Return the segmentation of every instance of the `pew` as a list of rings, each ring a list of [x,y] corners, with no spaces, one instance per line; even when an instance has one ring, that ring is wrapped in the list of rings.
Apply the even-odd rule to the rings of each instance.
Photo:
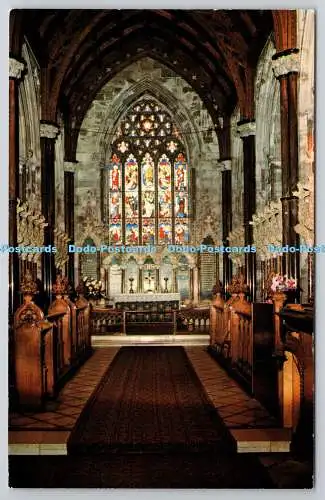
[[[91,346],[89,322],[90,318],[88,303],[80,293],[75,304],[70,300],[67,293],[68,285],[66,278],[59,276],[53,288],[56,297],[49,307],[47,315],[33,301],[33,297],[37,291],[36,285],[33,281],[31,274],[27,272],[24,277],[21,286],[21,291],[23,295],[23,305],[18,308],[14,317],[14,347],[15,387],[18,397],[19,406],[35,409],[42,409],[49,399],[55,399],[65,382],[74,372],[91,354]]]

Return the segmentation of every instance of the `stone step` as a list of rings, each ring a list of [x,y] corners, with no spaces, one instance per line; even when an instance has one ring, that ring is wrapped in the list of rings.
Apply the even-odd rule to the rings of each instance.
[[[290,452],[290,448],[292,433],[290,429],[282,428],[272,428],[268,429],[229,429],[230,432],[237,444],[237,453],[273,453]]]
[[[202,334],[184,335],[163,335],[165,334],[155,335],[145,334],[147,335],[92,335],[91,342],[93,347],[127,346],[148,345],[165,346],[169,345],[176,346],[205,346],[209,345],[209,335]]]

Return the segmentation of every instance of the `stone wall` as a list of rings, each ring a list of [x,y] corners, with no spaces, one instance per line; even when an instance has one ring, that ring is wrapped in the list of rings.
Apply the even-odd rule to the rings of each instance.
[[[171,112],[187,146],[187,155],[190,167],[195,169],[196,215],[193,226],[192,239],[193,243],[199,242],[202,235],[201,227],[207,217],[211,217],[212,236],[217,243],[221,238],[221,179],[217,169],[217,160],[219,156],[218,143],[211,118],[199,97],[186,81],[159,63],[149,58],[144,58],[132,64],[110,80],[96,96],[82,124],[78,142],[77,153],[78,165],[76,183],[77,196],[76,221],[77,240],[82,231],[87,211],[87,197],[93,199],[92,216],[96,224],[100,224],[100,170],[110,159],[110,144],[119,120],[130,106],[144,93],[153,96]]]

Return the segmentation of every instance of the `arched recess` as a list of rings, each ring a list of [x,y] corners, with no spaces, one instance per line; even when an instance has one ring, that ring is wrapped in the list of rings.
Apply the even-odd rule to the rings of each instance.
[[[276,52],[271,36],[267,42],[262,52],[258,62],[255,83],[255,93],[256,97],[255,104],[256,128],[256,211],[258,212],[263,209],[269,202],[278,200],[282,194],[281,167],[281,132],[280,109],[280,91],[279,84],[274,75],[272,68],[272,57]]]
[[[101,191],[103,184],[103,170],[110,153],[110,138],[114,133],[119,119],[126,109],[140,96],[146,93],[153,96],[171,112],[183,135],[186,139],[188,159],[193,173],[193,181],[197,202],[196,213],[202,221],[209,215],[215,221],[219,221],[221,216],[221,188],[220,175],[216,170],[219,153],[218,141],[211,118],[199,96],[182,78],[156,61],[146,57],[126,68],[116,75],[101,89],[89,109],[80,129],[77,150],[78,170],[76,182],[78,215],[76,229],[78,233],[81,229],[84,217],[86,193],[90,188],[97,203],[95,211],[97,224],[102,220],[103,206],[103,197]],[[214,236],[219,241],[219,233]]]

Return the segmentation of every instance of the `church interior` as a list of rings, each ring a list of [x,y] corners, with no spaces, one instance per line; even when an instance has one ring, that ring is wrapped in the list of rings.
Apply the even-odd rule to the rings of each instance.
[[[10,12],[9,57],[9,482],[11,487],[170,488],[313,488],[314,459],[314,361],[313,357],[315,257],[314,244],[314,59],[315,13],[311,10],[154,10],[16,9]]]

